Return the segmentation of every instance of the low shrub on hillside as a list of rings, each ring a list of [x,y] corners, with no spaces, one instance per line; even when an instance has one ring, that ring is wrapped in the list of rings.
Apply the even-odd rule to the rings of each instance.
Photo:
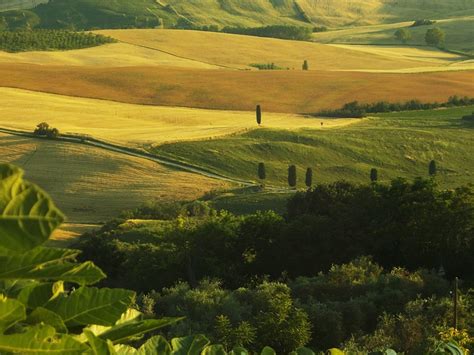
[[[0,31],[0,50],[11,52],[33,51],[62,50],[78,49],[92,47],[108,43],[116,42],[112,38],[97,34],[82,32],[76,32],[61,30],[24,30],[22,31]]]
[[[287,70],[290,68],[285,68],[275,65],[275,63],[262,63],[264,64],[258,63],[253,63],[248,65],[251,67],[252,67],[256,68],[260,70]]]

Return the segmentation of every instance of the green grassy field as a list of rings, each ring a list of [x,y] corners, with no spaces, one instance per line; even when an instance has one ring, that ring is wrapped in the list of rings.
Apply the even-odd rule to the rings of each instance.
[[[267,183],[276,186],[286,186],[287,167],[294,163],[298,168],[298,187],[304,187],[304,173],[307,167],[313,167],[315,183],[328,182],[343,179],[355,182],[368,182],[371,167],[378,167],[380,179],[384,181],[398,177],[412,178],[427,175],[429,161],[434,159],[438,162],[440,169],[437,179],[444,186],[452,186],[474,182],[474,126],[461,120],[462,116],[472,112],[474,107],[441,110],[408,112],[384,114],[363,120],[357,124],[333,130],[317,130],[305,129],[295,130],[259,129],[241,135],[210,141],[175,143],[155,148],[155,152],[204,166],[209,169],[231,176],[256,180],[257,163],[265,162],[267,170]]]
[[[471,12],[470,16],[466,14],[460,17],[454,18],[437,20],[435,24],[430,26],[409,27],[413,24],[413,21],[396,23],[385,25],[379,25],[356,27],[314,34],[314,40],[318,42],[325,43],[354,44],[383,45],[401,45],[394,36],[395,31],[401,28],[406,28],[412,33],[412,39],[406,44],[410,46],[426,46],[424,37],[426,32],[429,28],[437,27],[441,29],[445,32],[446,36],[445,46],[449,49],[464,52],[470,54],[474,54],[474,17]],[[354,48],[352,47],[343,47],[346,48]]]

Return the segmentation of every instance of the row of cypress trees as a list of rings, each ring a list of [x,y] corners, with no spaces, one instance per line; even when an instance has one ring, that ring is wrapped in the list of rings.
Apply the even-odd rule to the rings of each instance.
[[[296,188],[297,184],[297,170],[295,165],[290,165],[288,169],[288,184],[290,188]],[[262,186],[264,186],[264,182],[266,179],[266,170],[265,163],[262,162],[258,164],[257,174]],[[306,171],[305,178],[305,185],[310,189],[313,185],[313,168],[308,167]],[[437,175],[437,164],[435,160],[432,160],[429,164],[428,171],[429,175],[433,178]],[[379,174],[377,168],[372,168],[370,172],[370,179],[372,183],[376,183],[379,178]]]

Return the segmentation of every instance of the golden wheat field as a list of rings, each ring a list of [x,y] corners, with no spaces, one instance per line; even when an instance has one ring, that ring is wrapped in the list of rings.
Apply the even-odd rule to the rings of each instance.
[[[425,102],[446,101],[451,95],[465,95],[472,96],[474,89],[474,71],[405,74],[395,73],[340,72],[324,71],[245,71],[223,70],[203,70],[183,68],[139,67],[105,68],[63,66],[47,66],[20,64],[2,64],[0,68],[0,86],[47,92],[70,96],[85,97],[140,104],[170,106],[179,106],[212,109],[253,111],[256,104],[261,104],[266,112],[306,113],[319,111],[328,108],[336,108],[355,100],[362,102],[371,102],[382,100],[393,102],[417,99]]]
[[[198,198],[210,190],[224,188],[226,183],[185,172],[172,170],[150,161],[81,145],[39,140],[15,136],[0,134],[0,144],[1,160],[17,165],[26,171],[26,178],[36,183],[50,193],[56,203],[66,215],[70,223],[94,223],[106,221],[117,216],[123,210],[137,207],[147,201],[158,200],[185,200]]]
[[[86,134],[112,142],[129,145],[158,144],[187,140],[208,139],[245,131],[257,127],[254,112],[208,110],[200,109],[150,106],[128,104],[101,100],[78,98],[7,88],[0,88],[0,104],[2,111],[0,122],[1,127],[25,130],[32,130],[40,121],[45,121],[62,132]],[[320,129],[323,121],[324,128],[339,127],[361,121],[356,119],[313,119],[294,114],[269,113],[264,115],[263,127],[278,129],[296,129],[305,128]]]
[[[279,67],[299,70],[304,60],[308,60],[310,64],[310,70],[347,70],[370,71],[406,71],[415,72],[456,70],[455,63],[464,59],[460,56],[425,47],[420,48],[400,47],[387,48],[383,51],[373,51],[369,48],[361,52],[360,48],[354,50],[349,46],[340,47],[316,43],[285,40],[200,31],[168,30],[157,29],[133,30],[104,30],[96,32],[118,39],[126,44],[140,46],[136,50],[153,49],[174,54],[178,63],[187,57],[196,61],[190,63],[192,67],[197,67],[199,62],[236,68],[249,68],[250,64],[261,63],[259,64],[274,63]]]
[[[175,56],[155,50],[123,43],[113,43],[109,44],[85,49],[62,51],[38,51],[11,53],[0,51],[0,63],[25,63],[43,65],[93,66],[94,67],[113,67],[136,66],[161,66],[188,67],[200,69],[216,69],[220,67]]]

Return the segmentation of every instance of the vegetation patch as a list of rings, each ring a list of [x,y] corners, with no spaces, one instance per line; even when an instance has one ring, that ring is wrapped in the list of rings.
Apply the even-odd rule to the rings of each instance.
[[[252,67],[256,68],[260,70],[287,70],[290,68],[285,68],[278,66],[274,63],[252,63],[254,64],[249,64],[250,67]]]
[[[257,27],[250,28],[236,27],[226,27],[222,29],[222,32],[235,34],[255,36],[262,37],[267,37],[291,40],[307,41],[311,39],[312,31],[311,27],[276,25],[271,26]]]
[[[362,104],[356,101],[345,104],[342,108],[334,110],[325,110],[313,115],[319,117],[330,117],[347,118],[351,117],[356,118],[361,118],[366,117],[368,114],[407,111],[424,110],[430,110],[438,108],[443,108],[461,106],[467,106],[474,105],[474,98],[453,96],[446,102],[442,103],[433,102],[435,103],[423,103],[417,100],[411,100],[404,103],[391,103],[383,101],[370,104]]]
[[[38,51],[61,50],[66,50],[86,48],[116,42],[116,40],[106,36],[98,34],[82,32],[76,32],[61,30],[25,30],[21,31],[0,31],[0,50],[11,52]]]

